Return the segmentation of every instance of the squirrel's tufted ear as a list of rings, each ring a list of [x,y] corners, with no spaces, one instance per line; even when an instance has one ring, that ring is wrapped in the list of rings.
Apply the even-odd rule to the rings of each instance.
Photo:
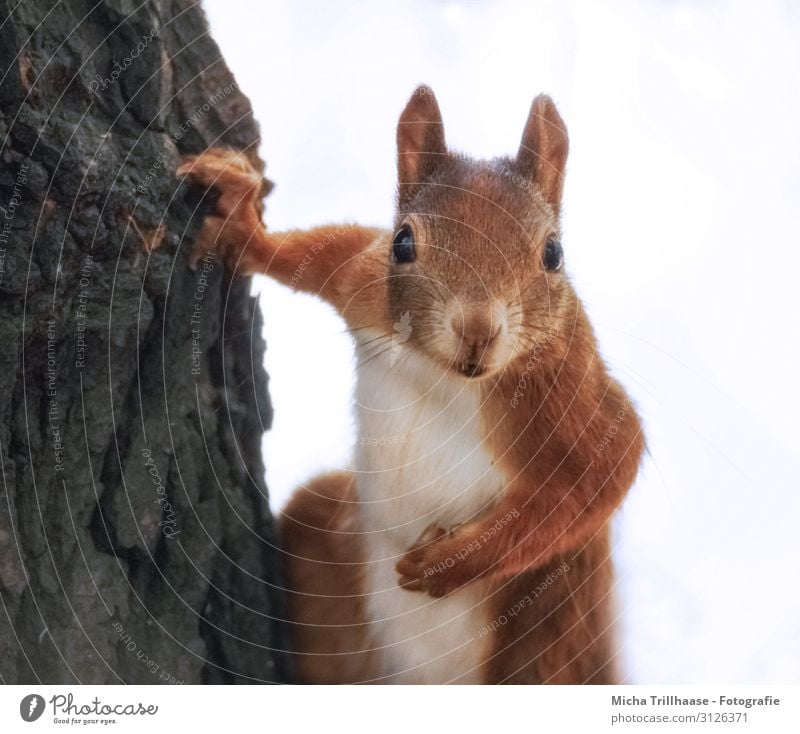
[[[401,115],[397,129],[398,169],[398,195],[401,206],[408,202],[419,189],[421,185],[433,172],[447,152],[442,119],[438,104],[431,88],[423,85],[416,89]]]
[[[539,95],[534,99],[523,134],[517,158],[518,165],[523,174],[533,179],[547,202],[551,205],[558,215],[560,209],[564,176],[569,144],[567,129],[552,99],[546,95]]]

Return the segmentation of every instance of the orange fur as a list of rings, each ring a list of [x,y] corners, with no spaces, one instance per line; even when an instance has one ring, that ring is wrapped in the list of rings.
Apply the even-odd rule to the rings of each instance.
[[[395,225],[413,229],[417,259],[409,265],[392,261],[392,233],[353,225],[327,226],[305,231],[267,233],[260,223],[260,177],[235,153],[215,149],[188,160],[181,170],[202,185],[221,190],[217,216],[207,219],[196,251],[217,247],[235,272],[244,275],[261,273],[330,301],[352,327],[391,336],[394,323],[412,313],[415,325],[404,348],[432,366],[431,381],[452,378],[454,372],[473,375],[479,388],[482,443],[506,481],[503,489],[467,521],[443,528],[435,521],[397,562],[397,581],[410,593],[425,593],[435,600],[481,581],[490,609],[485,637],[491,642],[480,672],[484,682],[612,682],[616,680],[609,522],[635,478],[645,441],[633,404],[604,366],[585,312],[564,273],[542,267],[543,248],[557,236],[568,141],[566,127],[549,97],[534,99],[517,158],[476,163],[447,151],[437,100],[428,88],[418,89],[398,123],[398,208]],[[354,491],[359,475],[338,474],[320,478],[299,492],[286,509],[281,522],[298,676],[308,682],[350,682],[375,680],[378,675],[364,602],[364,567],[371,562],[358,534],[370,532]]]
[[[280,517],[279,531],[283,540],[284,574],[289,581],[287,592],[287,608],[295,674],[305,683],[356,683],[371,668],[365,630],[365,618],[361,593],[359,571],[363,564],[356,524],[351,509],[355,500],[352,488],[353,476],[343,472],[321,476],[297,492]]]

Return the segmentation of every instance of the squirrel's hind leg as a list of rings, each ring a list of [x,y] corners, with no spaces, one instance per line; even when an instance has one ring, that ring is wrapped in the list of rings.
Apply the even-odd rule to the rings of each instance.
[[[280,518],[279,528],[282,541],[291,649],[295,677],[302,683],[349,683],[366,682],[374,677],[370,658],[361,575],[364,569],[355,517],[357,508],[352,473],[338,472],[321,476],[296,491]]]

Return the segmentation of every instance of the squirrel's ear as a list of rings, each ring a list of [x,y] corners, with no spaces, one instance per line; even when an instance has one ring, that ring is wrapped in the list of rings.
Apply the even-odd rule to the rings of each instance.
[[[418,190],[420,186],[433,172],[447,152],[441,114],[432,89],[427,86],[419,86],[414,92],[401,115],[397,129],[398,169],[398,194],[401,205],[409,201]]]
[[[533,179],[548,203],[552,206],[557,214],[560,210],[563,182],[569,144],[567,129],[551,98],[546,95],[539,95],[534,99],[523,134],[517,158],[518,164],[522,172]]]

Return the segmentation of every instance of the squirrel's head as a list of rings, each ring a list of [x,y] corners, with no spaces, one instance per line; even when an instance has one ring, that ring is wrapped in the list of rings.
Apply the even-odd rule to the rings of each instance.
[[[411,326],[407,343],[469,378],[492,374],[554,340],[573,292],[563,273],[559,215],[568,144],[567,130],[552,100],[543,94],[533,101],[517,156],[486,161],[473,160],[447,150],[440,110],[430,87],[421,86],[415,91],[400,118],[397,132],[398,154],[398,194],[394,236],[387,256],[390,262],[389,295],[391,314],[398,323],[405,318]]]

